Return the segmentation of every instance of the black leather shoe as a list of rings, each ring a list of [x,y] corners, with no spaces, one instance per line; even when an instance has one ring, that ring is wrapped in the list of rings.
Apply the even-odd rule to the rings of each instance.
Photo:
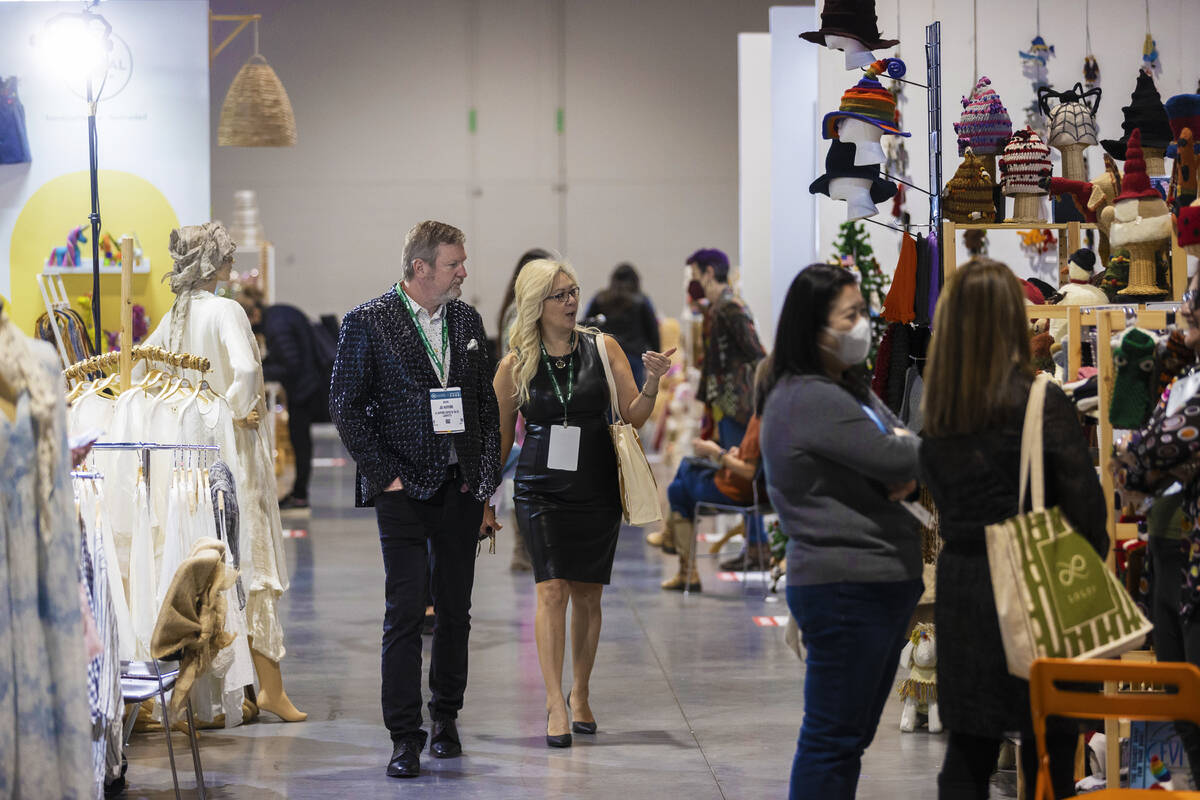
[[[452,758],[462,755],[461,743],[455,720],[451,719],[443,721],[433,721],[430,745],[430,752],[436,758]]]
[[[420,769],[419,753],[424,743],[419,740],[407,739],[394,744],[393,753],[386,770],[388,777],[403,778],[414,778],[419,776]]]
[[[590,722],[576,721],[572,721],[572,732],[578,734],[593,735],[597,733],[597,723],[594,721]],[[568,708],[570,711],[570,707],[568,704]]]

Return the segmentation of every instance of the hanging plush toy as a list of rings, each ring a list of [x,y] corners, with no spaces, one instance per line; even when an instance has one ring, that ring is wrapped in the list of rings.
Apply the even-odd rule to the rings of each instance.
[[[901,682],[897,692],[904,702],[899,729],[904,732],[914,732],[918,723],[918,715],[923,714],[927,715],[927,725],[929,733],[938,733],[942,731],[937,698],[937,662],[936,639],[934,625],[921,623],[914,628],[901,654],[901,667],[910,667],[909,677]]]
[[[1152,386],[1155,379],[1155,342],[1150,335],[1138,328],[1131,328],[1122,339],[1120,347],[1112,354],[1116,375],[1109,416],[1110,423],[1117,429],[1136,429],[1141,427],[1148,418],[1155,405],[1152,395]]]
[[[1088,90],[1099,87],[1100,83],[1100,69],[1097,61],[1094,55],[1089,54],[1085,57],[1083,69],[1084,84]]]
[[[1034,94],[1034,98],[1029,105],[1025,107],[1027,126],[1038,132],[1044,139],[1047,134],[1044,118],[1039,107],[1038,96],[1039,90],[1049,87],[1047,60],[1055,54],[1055,47],[1047,45],[1040,33],[1033,38],[1029,51],[1020,51],[1023,74],[1031,81]]]
[[[1142,60],[1142,69],[1148,74],[1154,77],[1161,77],[1163,69],[1155,41],[1152,34],[1148,31],[1145,36]]]

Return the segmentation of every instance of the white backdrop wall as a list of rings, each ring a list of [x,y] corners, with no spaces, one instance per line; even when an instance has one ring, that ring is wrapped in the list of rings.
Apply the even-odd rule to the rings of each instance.
[[[519,253],[531,246],[561,248],[579,270],[586,298],[604,285],[614,264],[629,259],[641,270],[643,285],[665,315],[679,312],[682,259],[699,246],[719,246],[736,259],[738,243],[738,32],[767,30],[769,0],[534,0],[417,2],[212,0],[213,12],[262,12],[261,49],[284,83],[296,112],[299,144],[291,150],[212,148],[214,216],[231,221],[234,190],[257,189],[265,232],[278,248],[277,297],[311,313],[344,311],[395,281],[403,235],[414,222],[431,216],[459,225],[467,232],[470,276],[464,297],[479,306],[491,333],[505,287]],[[228,85],[250,51],[249,36],[245,33],[212,65],[212,128]],[[565,177],[559,175],[559,140],[554,123],[561,90],[565,99]],[[478,134],[467,132],[468,108],[478,108]]]
[[[1015,129],[1024,126],[1024,108],[1034,95],[1029,80],[1022,75],[1018,50],[1027,50],[1036,32],[1037,0],[1008,0],[998,3],[969,0],[876,0],[882,33],[902,40],[898,50],[875,52],[878,57],[898,55],[908,64],[910,80],[925,82],[924,26],[934,19],[942,21],[944,180],[949,181],[960,161],[952,124],[961,116],[961,98],[969,93],[975,81],[974,63],[981,74],[989,77],[1013,119]],[[1090,0],[1092,50],[1100,64],[1102,95],[1098,116],[1100,138],[1121,138],[1122,106],[1128,104],[1140,64],[1145,30],[1145,3],[1126,0]],[[1164,70],[1155,83],[1163,99],[1182,92],[1195,92],[1200,75],[1200,50],[1194,45],[1200,33],[1200,3],[1195,0],[1149,0],[1150,21]],[[1085,55],[1085,0],[1046,0],[1040,4],[1041,34],[1057,52],[1048,65],[1050,83],[1061,91],[1082,80],[1082,66]],[[905,129],[914,133],[908,141],[913,182],[928,188],[927,132],[924,90],[906,86],[907,104],[902,108]],[[821,114],[838,107],[842,93],[857,81],[860,73],[844,71],[843,54],[816,47],[819,53]],[[1028,257],[1021,252],[1016,232],[991,232],[989,255],[1005,262],[1023,277],[1032,274]],[[845,220],[845,204],[818,197],[821,258],[831,256],[838,226]],[[886,272],[893,271],[899,250],[899,234],[867,223],[876,255]],[[928,199],[916,192],[908,193],[914,222],[928,222]],[[1089,175],[1102,171],[1102,147],[1089,148]],[[888,221],[889,202],[876,219]],[[967,255],[959,239],[958,248],[960,263]],[[1055,174],[1061,174],[1055,150]],[[826,142],[820,141],[822,160]]]

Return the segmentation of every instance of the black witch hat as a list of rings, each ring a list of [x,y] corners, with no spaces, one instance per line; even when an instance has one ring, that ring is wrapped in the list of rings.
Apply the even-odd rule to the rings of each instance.
[[[875,5],[875,0],[826,0],[821,13],[821,29],[800,34],[803,39],[824,46],[826,35],[840,36],[852,38],[862,43],[867,50],[885,49],[893,47],[900,43],[898,39],[882,39],[878,26]]]
[[[1124,134],[1120,140],[1103,140],[1099,143],[1110,155],[1119,160],[1126,160],[1126,146],[1131,132],[1135,129],[1141,130],[1143,148],[1152,148],[1165,150],[1174,138],[1163,102],[1156,88],[1152,77],[1144,71],[1139,70],[1136,86],[1132,94],[1130,104],[1123,107],[1124,119],[1122,126]]]

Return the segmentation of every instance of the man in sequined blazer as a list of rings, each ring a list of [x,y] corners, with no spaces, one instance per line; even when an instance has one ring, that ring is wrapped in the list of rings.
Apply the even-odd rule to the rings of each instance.
[[[375,507],[384,560],[386,601],[382,645],[382,703],[384,720],[394,745],[386,773],[393,777],[416,777],[426,738],[421,713],[422,626],[428,588],[434,600],[435,624],[429,673],[431,730],[430,751],[435,758],[451,758],[462,752],[455,720],[462,706],[467,677],[470,604],[477,544],[481,536],[500,527],[487,503],[499,481],[499,419],[484,328],[478,311],[458,299],[466,275],[463,231],[443,223],[426,220],[408,232],[403,251],[403,279],[380,296],[348,312],[342,323],[330,390],[330,415],[357,466],[356,505]]]

